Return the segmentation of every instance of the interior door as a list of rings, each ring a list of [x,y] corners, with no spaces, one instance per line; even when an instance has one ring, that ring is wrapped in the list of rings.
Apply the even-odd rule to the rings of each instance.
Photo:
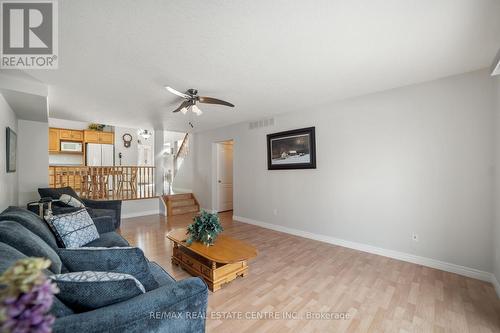
[[[233,209],[233,146],[232,142],[217,143],[217,182],[218,210],[219,212]]]

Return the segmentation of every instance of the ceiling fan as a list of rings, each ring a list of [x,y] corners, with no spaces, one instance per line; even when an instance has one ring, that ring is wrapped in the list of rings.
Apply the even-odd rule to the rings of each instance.
[[[178,91],[168,86],[164,87],[170,92],[185,99],[178,108],[173,111],[173,113],[181,112],[185,115],[189,110],[199,116],[203,113],[201,109],[197,106],[197,103],[215,104],[233,107],[235,106],[233,104],[216,98],[202,96],[198,96],[198,91],[195,89],[189,89],[184,93]]]

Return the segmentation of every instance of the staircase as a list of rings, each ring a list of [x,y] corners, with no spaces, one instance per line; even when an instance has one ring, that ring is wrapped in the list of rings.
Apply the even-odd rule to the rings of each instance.
[[[189,213],[195,213],[199,212],[199,205],[193,193],[182,193],[180,194],[175,194],[165,195],[162,197],[163,201],[166,206],[167,210],[167,216],[172,216],[184,214]]]

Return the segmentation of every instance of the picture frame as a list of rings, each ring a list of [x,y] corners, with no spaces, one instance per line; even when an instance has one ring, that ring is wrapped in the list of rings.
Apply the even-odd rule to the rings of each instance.
[[[270,134],[267,135],[267,148],[268,170],[299,169],[316,169],[316,153],[315,130],[315,126]]]
[[[17,162],[17,135],[10,127],[6,127],[6,172],[9,173],[16,172]]]

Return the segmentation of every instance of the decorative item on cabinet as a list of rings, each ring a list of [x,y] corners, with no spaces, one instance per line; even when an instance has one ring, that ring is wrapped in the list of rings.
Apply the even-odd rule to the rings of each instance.
[[[90,125],[89,123],[88,129],[90,130],[99,131],[103,131],[103,130],[105,126],[104,124],[91,123]]]

